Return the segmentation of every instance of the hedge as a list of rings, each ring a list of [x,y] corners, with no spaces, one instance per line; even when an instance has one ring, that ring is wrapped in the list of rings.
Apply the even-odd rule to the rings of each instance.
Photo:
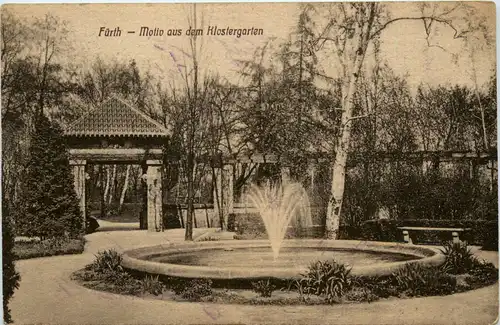
[[[346,239],[356,239],[393,242],[403,242],[403,236],[402,231],[398,227],[406,226],[425,227],[468,228],[472,229],[461,237],[470,244],[475,245],[479,245],[488,250],[498,250],[498,220],[438,220],[422,219],[394,220],[382,219],[380,220],[372,220],[364,222],[360,227],[344,227],[341,236]],[[419,231],[410,233],[413,243],[432,244],[439,244],[452,238],[451,232]]]
[[[228,230],[236,232],[239,239],[263,239],[267,238],[265,226],[259,214],[257,213],[240,213],[234,214],[235,213],[229,215],[228,220]],[[285,238],[317,238],[323,236],[323,226],[315,225],[307,229],[301,229],[294,227],[292,223],[285,236]]]
[[[78,254],[83,253],[85,245],[85,239],[81,237],[79,238],[58,238],[46,239],[42,241],[17,241],[14,245],[13,252],[16,260],[21,260],[41,257],[65,255]]]
[[[340,230],[340,238],[351,240],[363,240],[393,242],[403,242],[403,236],[402,231],[397,227],[408,226],[424,227],[469,228],[472,230],[460,236],[471,245],[478,245],[487,250],[498,250],[498,220],[442,220],[420,219],[397,220],[381,219],[379,220],[369,220],[357,226],[341,225]],[[228,222],[228,229],[237,233],[242,238],[248,239],[255,238],[266,238],[264,225],[258,213],[244,213],[242,214],[230,214]],[[437,245],[452,239],[452,232],[418,231],[419,232],[409,232],[413,242],[421,244],[432,244]],[[306,237],[322,237],[322,227],[315,227],[313,233],[309,233]],[[289,236],[294,237],[294,234],[289,232]]]

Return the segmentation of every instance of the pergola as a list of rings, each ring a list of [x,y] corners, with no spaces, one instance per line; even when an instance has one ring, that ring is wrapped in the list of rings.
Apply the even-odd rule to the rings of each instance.
[[[94,164],[140,164],[143,168],[147,183],[147,222],[141,221],[141,228],[146,228],[150,231],[162,231],[162,198],[163,146],[170,133],[166,128],[119,97],[113,96],[81,117],[64,130],[64,134],[69,145],[70,161],[73,171],[75,188],[79,201],[84,220],[87,214],[87,205],[85,183],[87,175],[86,170],[87,165]]]
[[[142,166],[147,182],[147,193],[143,210],[146,210],[146,218],[141,218],[141,228],[146,228],[150,231],[163,231],[163,200],[162,185],[163,163],[163,146],[171,135],[166,128],[119,97],[113,96],[99,106],[85,114],[66,129],[64,133],[70,148],[70,163],[73,168],[75,190],[78,196],[82,213],[85,219],[87,207],[85,185],[87,164],[138,164]],[[199,162],[212,164],[216,168],[215,177],[214,197],[218,198],[219,205],[214,203],[213,207],[216,216],[221,214],[226,225],[228,216],[234,210],[233,193],[233,178],[232,165],[244,163],[280,163],[282,180],[290,179],[290,169],[278,155],[253,154],[236,156],[220,155],[216,157],[199,157]],[[409,160],[421,163],[424,171],[431,162],[468,161],[473,172],[475,166],[493,162],[492,167],[496,168],[497,155],[495,149],[489,152],[451,151],[418,151],[402,153],[383,152],[365,153],[350,156],[347,165],[351,167],[363,162],[380,161],[388,162]],[[318,163],[332,161],[331,153],[312,154],[307,160],[312,167],[308,172],[311,173],[311,182],[314,178],[315,167]]]

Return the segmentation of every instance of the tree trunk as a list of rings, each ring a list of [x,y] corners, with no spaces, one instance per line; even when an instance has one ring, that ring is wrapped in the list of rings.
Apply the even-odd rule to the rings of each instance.
[[[347,156],[347,152],[349,144],[350,134],[350,127],[343,127],[342,135],[332,168],[332,180],[330,196],[328,202],[326,219],[325,230],[325,237],[328,239],[338,239],[338,235],[340,224],[340,217],[345,185],[345,179]]]
[[[106,180],[104,192],[104,201],[107,202],[108,194],[109,193],[110,179],[111,178],[109,166],[106,166]]]
[[[123,187],[120,198],[119,207],[119,211],[121,212],[122,210],[126,192],[128,187],[130,170],[131,169],[131,165],[128,165],[126,170],[125,179]]]
[[[194,165],[194,160],[193,155],[191,152],[188,156],[187,166],[188,164],[187,173],[187,214],[186,218],[185,239],[187,241],[193,241],[193,226],[194,204],[194,181],[193,177]]]
[[[219,188],[218,177],[215,167],[212,167],[212,180],[214,191],[213,189],[214,203],[214,210],[218,216],[219,218],[219,224],[221,228],[221,230],[224,229],[223,220],[223,213],[221,204],[220,199],[220,194],[218,188]]]
[[[350,49],[345,56],[347,61],[344,64],[345,73],[342,93],[343,97],[342,106],[343,111],[341,118],[340,135],[337,139],[335,150],[335,158],[332,167],[332,179],[330,196],[328,202],[325,226],[325,237],[328,239],[338,239],[341,211],[345,186],[346,168],[351,135],[352,119],[354,104],[353,100],[356,92],[358,78],[360,74],[364,59],[364,55],[369,41],[369,35],[373,18],[371,16],[371,21],[367,23],[367,26],[358,27],[355,34],[360,36],[358,41],[351,45]],[[348,57],[353,57],[351,62]]]
[[[113,196],[115,191],[115,180],[116,178],[117,164],[113,165],[113,170],[110,183],[110,186],[108,200],[108,205],[112,205],[111,204],[113,200]]]
[[[106,190],[103,191],[104,183],[104,169],[103,165],[100,165],[99,168],[99,173],[101,181],[100,194],[101,203],[100,201],[101,218],[105,218],[107,213],[106,212],[106,195],[108,184],[108,182],[106,182]]]

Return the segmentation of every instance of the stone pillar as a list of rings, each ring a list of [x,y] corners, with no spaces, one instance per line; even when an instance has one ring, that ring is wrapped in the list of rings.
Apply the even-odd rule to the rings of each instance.
[[[314,165],[310,165],[309,168],[310,179],[310,183],[311,193],[314,193],[315,178],[316,170],[316,166]]]
[[[146,175],[147,185],[147,226],[148,232],[155,232],[162,231],[163,222],[162,203],[163,205],[162,184],[162,170],[163,168],[161,160],[147,160],[147,171]]]
[[[78,200],[79,200],[80,210],[82,214],[83,224],[84,231],[86,227],[86,191],[85,187],[86,179],[86,160],[70,160],[70,166],[72,167],[72,171],[74,180],[74,187]]]
[[[141,167],[143,177],[141,177],[141,187],[140,185],[141,193],[140,192],[141,200],[141,209],[139,217],[140,229],[145,231],[148,227],[147,226],[147,222],[148,200],[147,177],[147,164],[144,162]]]
[[[409,244],[413,244],[408,230],[403,230],[404,242]]]
[[[281,182],[284,184],[289,182],[290,180],[290,168],[288,167],[281,167]]]
[[[224,213],[225,219],[225,224],[227,225],[228,216],[234,212],[234,191],[233,184],[234,186],[233,174],[233,170],[232,165],[225,165],[223,169],[224,191],[225,204],[223,205],[224,207],[225,215]]]
[[[427,174],[430,169],[431,169],[432,165],[432,162],[433,161],[424,159],[422,162],[422,173],[423,175]]]
[[[469,176],[471,180],[475,180],[476,178],[476,164],[474,160],[472,158],[469,162]]]
[[[225,165],[221,168],[215,168],[216,180],[216,185],[214,188],[214,210],[215,224],[220,224],[220,215],[219,208],[217,205],[217,198],[218,198],[222,214],[223,223],[222,228],[226,230],[229,214],[233,213],[234,209],[234,203],[233,180],[233,172],[232,165]]]

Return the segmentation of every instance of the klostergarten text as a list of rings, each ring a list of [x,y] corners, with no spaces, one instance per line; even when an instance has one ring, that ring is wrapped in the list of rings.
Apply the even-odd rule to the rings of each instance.
[[[264,29],[252,27],[246,28],[233,28],[228,26],[224,27],[215,26],[209,26],[205,29],[201,28],[189,28],[184,30],[182,29],[163,29],[158,27],[142,26],[137,30],[125,30],[118,27],[108,27],[104,26],[100,27],[98,35],[100,37],[121,37],[127,34],[132,35],[137,35],[143,37],[181,36],[232,36],[238,38],[245,36],[257,36],[264,35]]]

